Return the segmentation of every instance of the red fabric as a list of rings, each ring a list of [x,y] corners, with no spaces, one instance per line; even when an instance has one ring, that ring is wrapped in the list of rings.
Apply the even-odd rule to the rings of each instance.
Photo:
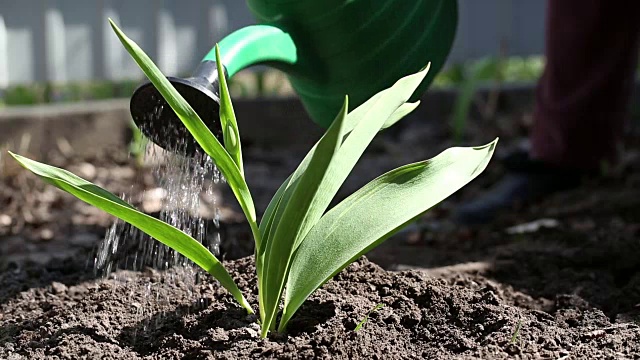
[[[546,48],[546,68],[538,84],[533,130],[531,137],[532,157],[559,166],[582,169],[597,169],[603,161],[615,162],[623,133],[637,62],[640,27],[640,0],[548,0],[547,7]]]

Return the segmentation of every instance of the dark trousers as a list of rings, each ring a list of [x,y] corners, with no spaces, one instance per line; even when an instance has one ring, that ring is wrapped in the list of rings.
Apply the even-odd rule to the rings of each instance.
[[[629,102],[637,64],[640,27],[640,0],[549,0],[547,4],[546,50],[546,67],[538,85],[533,130],[531,135],[532,157],[561,167],[591,170],[596,169],[604,162],[614,163],[617,159],[629,108]]]

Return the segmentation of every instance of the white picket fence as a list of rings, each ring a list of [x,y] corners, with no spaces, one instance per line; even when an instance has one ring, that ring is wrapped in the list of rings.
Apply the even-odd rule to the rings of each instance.
[[[165,73],[175,75],[187,75],[217,40],[236,29],[254,22],[243,0],[0,0],[0,90],[10,85],[46,81],[57,83],[95,79],[118,80],[141,77],[141,73],[127,55],[108,25],[107,18],[111,18],[153,58]],[[541,53],[543,45],[544,12],[545,2],[538,0],[460,0],[460,20],[457,36],[449,61],[454,62],[498,54],[501,44],[506,44],[510,55],[527,55]]]

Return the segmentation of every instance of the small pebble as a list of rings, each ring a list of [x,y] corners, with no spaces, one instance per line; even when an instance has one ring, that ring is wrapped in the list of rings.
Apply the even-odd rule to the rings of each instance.
[[[68,292],[71,296],[75,296],[86,293],[90,290],[85,286],[81,285],[78,285],[68,288]]]
[[[254,338],[258,338],[259,336],[259,332],[251,328],[247,328],[246,331],[250,337]]]
[[[99,284],[99,289],[102,290],[108,290],[112,289],[113,286],[109,283],[107,282],[103,282]]]
[[[61,283],[57,282],[54,282],[51,284],[54,295],[55,294],[62,294],[67,292],[67,286]]]
[[[54,234],[52,230],[48,228],[47,228],[40,231],[40,238],[43,240],[49,240],[53,238]]]
[[[9,216],[5,214],[0,214],[0,226],[10,226],[12,223],[12,218]]]
[[[96,176],[97,171],[94,165],[85,162],[85,163],[80,164],[77,171],[79,175],[80,176],[89,179],[94,179]]]
[[[221,342],[228,341],[229,337],[227,333],[222,329],[220,328],[216,328],[218,329],[213,329],[209,330],[209,334],[212,340],[216,342]]]

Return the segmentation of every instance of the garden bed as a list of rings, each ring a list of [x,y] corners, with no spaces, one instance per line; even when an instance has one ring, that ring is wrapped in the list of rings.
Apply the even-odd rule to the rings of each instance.
[[[498,178],[502,171],[498,161],[493,161],[486,173],[425,216],[418,225],[394,237],[369,254],[368,259],[361,259],[315,293],[290,323],[289,333],[260,340],[254,318],[247,315],[216,282],[205,276],[199,284],[174,282],[169,288],[164,281],[174,270],[119,271],[107,279],[93,278],[92,252],[113,219],[42,183],[6,160],[0,190],[0,358],[169,358],[474,358],[597,358],[635,358],[640,351],[640,230],[640,149],[637,136],[629,136],[627,156],[622,167],[602,179],[592,179],[580,188],[551,198],[525,210],[512,212],[486,228],[462,229],[448,223],[448,212],[463,200],[471,198]],[[367,152],[339,196],[344,196],[380,173],[402,164],[432,156],[451,145],[448,127],[412,117],[377,140]],[[115,192],[131,194],[132,199],[157,186],[149,169],[136,167],[123,151],[105,151],[96,155],[66,153],[54,145],[47,159]],[[248,145],[245,152],[246,175],[258,209],[264,209],[271,195],[304,155],[304,151],[256,143]],[[467,143],[479,144],[502,135],[498,156],[513,146],[527,124],[527,116],[509,114],[491,123],[470,122],[467,131]],[[228,191],[221,187],[223,247],[227,260],[251,253],[249,230],[238,218],[238,209]],[[250,257],[226,263],[256,309],[254,269]],[[542,219],[551,219],[549,228],[517,233],[506,229]],[[354,331],[358,323],[378,304],[383,304],[358,331]],[[160,296],[149,296],[148,286],[163,289]]]
[[[611,357],[616,358],[631,358],[640,352],[640,327],[630,322],[612,322],[606,314],[577,295],[561,294],[552,299],[540,310],[541,300],[480,276],[455,274],[433,277],[418,271],[389,272],[364,259],[352,265],[310,298],[290,324],[288,335],[277,335],[261,340],[255,318],[247,315],[218,284],[206,281],[189,292],[187,284],[177,283],[167,300],[157,302],[145,295],[146,284],[159,285],[164,275],[151,271],[129,275],[134,278],[125,286],[116,284],[113,280],[98,282],[81,277],[81,269],[70,262],[42,267],[29,266],[11,269],[2,276],[3,293],[26,285],[33,288],[18,292],[4,304],[0,354],[5,359],[17,353],[31,359],[57,357],[75,359],[83,357],[117,359],[154,358],[170,359],[305,358],[367,359],[448,358],[455,357],[506,358],[515,356],[557,358],[570,355],[577,358]],[[242,289],[249,293],[249,301],[256,305],[254,269],[250,258],[227,263]],[[353,331],[369,310],[380,303],[385,305],[373,313],[359,331]],[[144,305],[151,313],[139,316],[137,309]]]

